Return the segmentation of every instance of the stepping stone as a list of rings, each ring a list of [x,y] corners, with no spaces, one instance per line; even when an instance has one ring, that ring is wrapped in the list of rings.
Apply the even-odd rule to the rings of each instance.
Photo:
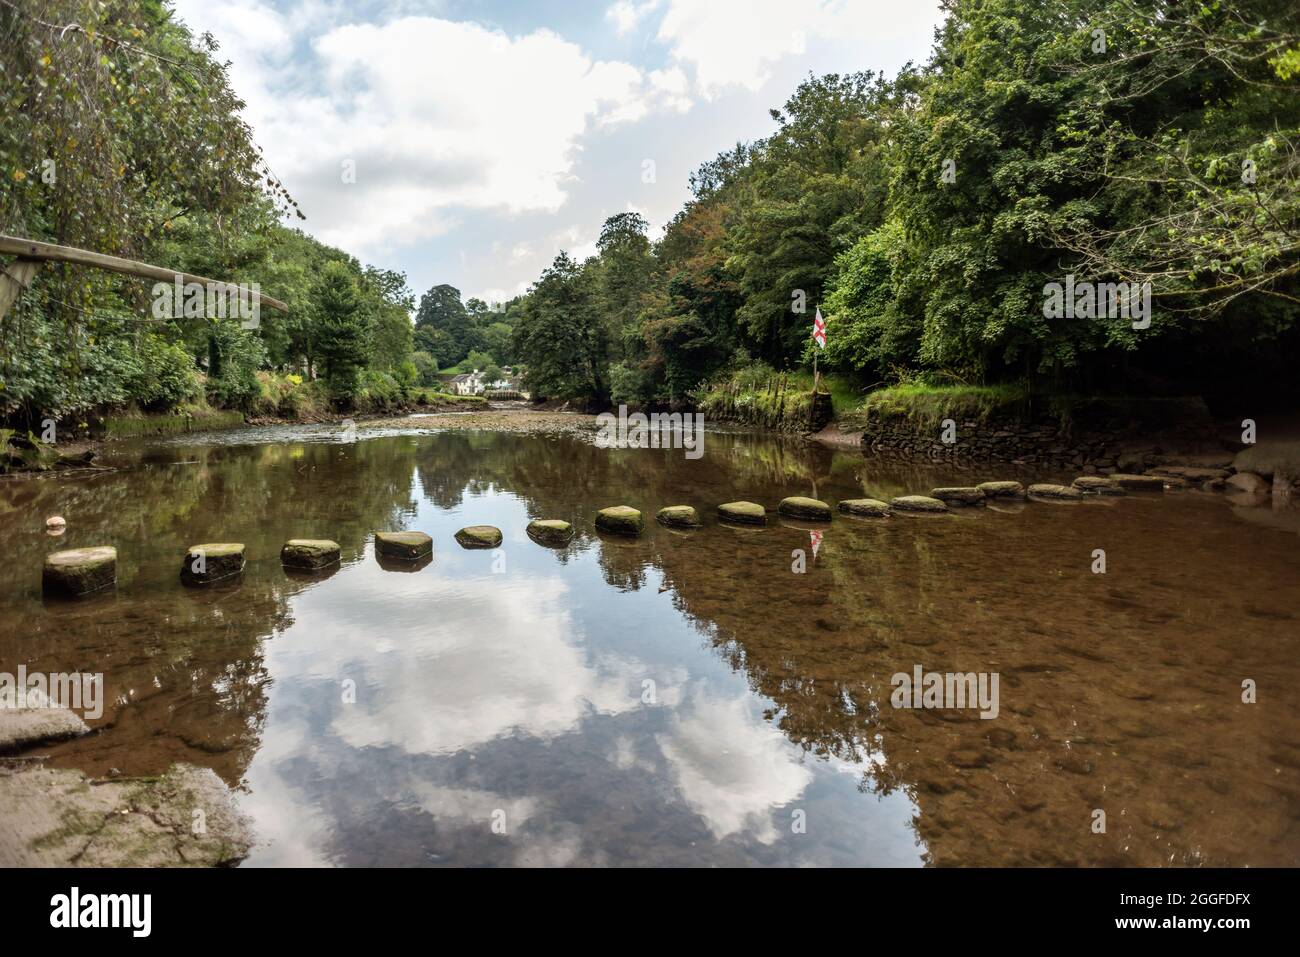
[[[1227,469],[1189,466],[1161,466],[1148,469],[1145,474],[1155,476],[1179,478],[1191,484],[1198,485],[1206,482],[1225,479],[1231,474]]]
[[[287,568],[312,571],[332,566],[340,561],[340,546],[335,542],[328,540],[293,539],[286,542],[281,551],[280,558],[282,565]]]
[[[662,507],[656,514],[656,519],[659,523],[671,528],[693,528],[700,527],[701,523],[697,512],[694,507],[683,505]]]
[[[1100,476],[1079,476],[1073,480],[1072,486],[1085,494],[1095,494],[1105,496],[1122,496],[1126,494],[1125,490],[1111,478]]]
[[[983,504],[985,495],[978,487],[945,487],[932,490],[931,497],[943,502],[951,507],[964,507],[977,506]]]
[[[404,561],[417,561],[432,554],[433,545],[431,537],[425,533],[416,531],[400,531],[396,532],[375,532],[375,551],[380,555]]]
[[[1083,498],[1083,493],[1077,489],[1055,484],[1035,484],[1028,487],[1028,495],[1032,498],[1057,501],[1075,501]]]
[[[788,517],[806,520],[821,521],[832,521],[832,512],[830,506],[823,502],[812,498],[795,496],[783,499],[778,506],[778,514]]]
[[[569,523],[562,520],[534,520],[527,526],[526,531],[531,540],[539,544],[550,547],[562,547],[568,545],[574,536],[574,527]]]
[[[722,520],[739,524],[758,525],[765,525],[767,521],[765,508],[755,503],[743,501],[721,504],[717,508],[718,517]]]
[[[245,565],[245,546],[241,543],[206,543],[190,546],[185,556],[180,573],[181,582],[188,586],[201,586],[231,579],[241,574]]]
[[[470,549],[483,548],[496,548],[502,544],[502,533],[498,528],[488,525],[475,525],[463,528],[455,533],[455,540],[464,548]]]
[[[44,593],[75,597],[88,594],[116,585],[116,549],[110,545],[67,550],[53,553],[45,557],[42,575],[42,585]]]
[[[916,495],[909,495],[892,498],[889,505],[896,511],[931,513],[943,513],[949,510],[947,505],[942,501],[932,497]]]
[[[847,514],[863,517],[888,517],[892,512],[891,506],[883,501],[867,498],[863,499],[843,500],[838,503],[837,508]]]
[[[597,529],[612,534],[634,537],[640,536],[644,529],[644,523],[640,510],[625,506],[614,506],[599,510],[595,519],[595,525]]]
[[[982,483],[976,487],[988,498],[998,498],[1023,499],[1025,495],[1024,487],[1019,481],[991,481]]]
[[[63,740],[88,733],[90,729],[76,713],[51,701],[47,695],[38,689],[27,688],[20,697],[19,688],[7,682],[0,690],[0,754],[44,743]]]
[[[1159,476],[1126,474],[1127,473],[1114,473],[1108,477],[1124,489],[1129,490],[1156,492],[1164,492],[1165,479]]]

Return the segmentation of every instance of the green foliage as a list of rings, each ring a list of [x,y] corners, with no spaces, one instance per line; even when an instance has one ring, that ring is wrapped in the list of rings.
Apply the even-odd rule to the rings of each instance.
[[[319,353],[323,364],[324,380],[331,399],[341,407],[350,408],[362,389],[361,374],[367,358],[369,330],[356,280],[349,270],[342,263],[327,263],[313,291],[313,309]]]
[[[412,354],[411,359],[416,371],[415,384],[422,387],[434,386],[438,384],[438,376],[439,368],[436,360],[429,352],[417,351]]]

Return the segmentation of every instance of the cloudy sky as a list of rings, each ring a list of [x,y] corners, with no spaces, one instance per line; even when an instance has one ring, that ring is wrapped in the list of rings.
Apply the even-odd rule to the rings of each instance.
[[[370,264],[405,270],[416,293],[446,281],[470,295],[497,302],[524,290],[562,248],[580,258],[591,254],[603,219],[630,209],[645,214],[656,234],[688,197],[687,176],[697,165],[738,142],[766,136],[774,127],[769,115],[810,72],[895,71],[906,62],[926,59],[939,18],[938,0],[278,0],[176,0],[177,15],[196,31],[215,35],[266,158],[308,215],[303,229]]]

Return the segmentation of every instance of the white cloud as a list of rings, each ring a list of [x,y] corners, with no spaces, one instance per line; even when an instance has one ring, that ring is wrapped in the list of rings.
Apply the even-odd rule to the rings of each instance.
[[[631,32],[642,19],[660,5],[660,0],[648,0],[639,4],[628,0],[620,0],[607,9],[606,18],[615,24],[616,32],[620,35],[625,35]]]
[[[910,39],[918,30],[929,31],[936,18],[937,1],[898,4],[897,0],[671,0],[660,24],[657,38],[669,45],[672,58],[693,68],[697,89],[708,98],[715,98],[727,87],[738,86],[757,91],[769,78],[771,65],[777,61],[806,54],[810,38],[833,41],[848,38],[876,41],[893,37]],[[807,63],[809,71],[820,72],[812,59]]]
[[[186,0],[180,10],[193,29],[217,32],[225,55],[233,60],[232,80],[274,171],[298,200],[314,235],[362,256],[444,234],[461,223],[461,215],[478,210],[555,212],[565,204],[582,140],[593,128],[637,121],[656,108],[680,111],[691,105],[682,82],[669,71],[647,74],[625,62],[593,60],[579,47],[545,28],[517,37],[473,23],[413,15],[381,24],[336,24],[334,8],[310,7],[316,14],[300,19],[251,0],[199,5]],[[286,50],[306,41],[312,55],[282,70]],[[345,182],[344,163],[355,169],[355,182]]]
[[[671,765],[686,804],[701,816],[718,841],[740,831],[749,831],[756,840],[768,845],[778,838],[771,812],[798,799],[813,779],[812,772],[798,762],[789,743],[777,728],[750,713],[746,698],[721,698],[711,695],[704,685],[696,685],[684,706],[673,713],[669,731],[655,737],[663,754]]]

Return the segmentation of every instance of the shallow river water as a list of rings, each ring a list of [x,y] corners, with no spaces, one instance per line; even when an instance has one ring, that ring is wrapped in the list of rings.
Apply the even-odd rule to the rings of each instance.
[[[972,511],[941,518],[836,519],[820,531],[775,517],[761,530],[718,525],[714,505],[739,498],[774,506],[785,495],[880,498],[996,478],[1069,479],[1000,468],[974,474],[870,459],[765,437],[709,432],[702,459],[671,450],[599,450],[589,437],[465,431],[390,433],[346,443],[333,429],[270,429],[119,448],[108,459],[123,471],[0,483],[0,670],[103,672],[109,703],[92,736],[41,749],[51,764],[97,775],[158,773],[177,760],[212,768],[233,788],[259,839],[246,865],[772,864],[819,865],[1297,865],[1300,857],[1300,536],[1253,520],[1218,496],[1192,492]],[[893,708],[891,675],[924,671],[998,673],[999,712]],[[117,591],[77,603],[42,601],[40,561],[51,550],[104,543],[119,549]],[[244,541],[249,563],[237,587],[183,588],[177,577],[186,546],[209,541]],[[343,564],[324,577],[290,577],[277,561],[281,543],[294,537],[336,539]],[[370,535],[381,529],[424,530],[434,537],[433,562],[411,571],[378,562]],[[591,528],[596,508],[631,504],[651,519],[641,540],[608,539]],[[565,518],[579,533],[562,551],[534,545],[523,530],[531,518]],[[696,505],[706,526],[684,534],[654,525],[653,512],[666,504]],[[496,524],[505,538],[498,551],[463,551],[452,534],[468,524]],[[67,534],[47,537],[44,519],[64,515]],[[1244,680],[1258,687],[1257,703],[1242,702]],[[1095,549],[1105,549],[1106,574],[1094,574]]]

